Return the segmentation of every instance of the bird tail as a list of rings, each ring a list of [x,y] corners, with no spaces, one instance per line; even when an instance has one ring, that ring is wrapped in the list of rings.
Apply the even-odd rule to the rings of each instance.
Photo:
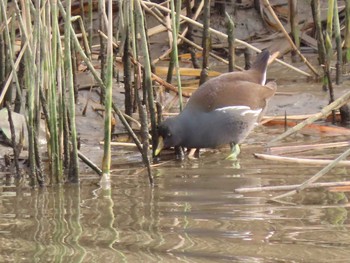
[[[261,72],[265,72],[266,70],[268,61],[270,56],[270,52],[266,49],[265,49],[257,56],[256,60],[252,66],[251,69],[257,70]]]

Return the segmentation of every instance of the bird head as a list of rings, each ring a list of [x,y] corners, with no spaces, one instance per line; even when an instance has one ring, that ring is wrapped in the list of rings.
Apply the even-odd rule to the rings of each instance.
[[[162,151],[160,150],[167,148],[177,146],[180,144],[181,140],[181,133],[178,131],[180,127],[178,127],[178,123],[176,117],[175,118],[171,118],[167,119],[161,123],[158,127],[158,145],[156,150],[155,153],[156,157]]]

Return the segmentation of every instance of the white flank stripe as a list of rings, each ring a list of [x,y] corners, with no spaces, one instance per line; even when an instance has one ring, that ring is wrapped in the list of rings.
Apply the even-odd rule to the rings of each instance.
[[[222,112],[231,111],[235,111],[240,112],[241,117],[242,116],[249,115],[257,116],[261,113],[262,109],[253,110],[249,108],[251,107],[245,106],[229,106],[225,107],[216,109],[216,111],[224,111]]]
[[[265,85],[266,83],[266,69],[263,75],[263,79],[261,85]]]

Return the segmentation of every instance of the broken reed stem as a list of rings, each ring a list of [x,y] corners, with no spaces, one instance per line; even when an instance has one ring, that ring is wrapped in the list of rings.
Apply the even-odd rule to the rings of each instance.
[[[111,122],[112,118],[112,98],[113,92],[112,94],[113,88],[113,62],[114,58],[113,53],[113,47],[112,43],[113,35],[113,17],[112,0],[108,0],[108,17],[107,30],[108,34],[107,47],[106,68],[105,85],[105,98],[104,129],[104,150],[102,164],[102,168],[103,174],[106,178],[110,178],[111,154],[111,143],[110,145],[111,140],[112,126]],[[105,13],[105,8],[103,12]]]
[[[63,167],[62,156],[63,150],[61,147],[61,139],[69,140],[63,136],[63,132],[61,128],[63,127],[62,118],[59,118],[63,110],[62,104],[66,96],[62,92],[62,87],[60,88],[61,81],[57,79],[57,75],[60,70],[62,53],[63,53],[61,45],[59,45],[60,39],[59,25],[58,21],[59,17],[58,12],[57,1],[52,1],[54,2],[50,5],[51,23],[48,17],[48,21],[51,25],[50,29],[51,34],[45,31],[42,42],[46,47],[46,58],[43,62],[43,67],[47,69],[43,74],[45,74],[47,88],[46,92],[48,107],[48,128],[50,133],[48,147],[47,145],[50,160],[51,172],[51,176],[54,176],[57,184],[63,183]]]
[[[235,63],[235,50],[234,43],[235,39],[234,32],[234,23],[230,15],[226,12],[225,11],[226,21],[227,19],[226,25],[227,29],[228,41],[228,59],[229,65],[228,70],[229,72],[233,72],[234,71]]]
[[[171,8],[171,15],[172,29],[173,27],[172,34],[173,41],[172,46],[172,57],[175,69],[178,89],[179,99],[179,103],[180,113],[183,109],[183,103],[182,94],[181,79],[179,70],[178,49],[178,41],[177,37],[179,30],[179,24],[178,19],[179,21],[179,15],[178,15],[181,10],[181,0],[177,0],[177,12],[175,12],[175,9],[174,0],[170,0]],[[155,147],[155,145],[152,146]]]
[[[187,49],[191,56],[191,61],[194,68],[200,68],[200,66],[198,60],[196,56],[196,51],[192,46],[187,44],[186,50]],[[185,0],[186,16],[193,18],[193,14],[191,5],[192,1],[190,0]],[[186,34],[187,39],[192,41],[194,40],[193,35],[193,29],[192,24],[188,23],[187,26],[188,30]]]
[[[30,184],[35,187],[38,173],[37,172],[36,153],[35,146],[35,111],[36,113],[35,104],[35,85],[33,77],[37,74],[36,62],[34,54],[31,49],[35,50],[34,49],[33,44],[33,39],[31,39],[30,44],[31,48],[26,51],[24,56],[26,72],[25,70],[25,85],[27,89],[27,110],[28,140],[29,156],[30,178]],[[24,21],[26,36],[34,34],[32,27],[32,21],[30,9],[30,4],[27,0],[24,4],[22,0],[22,13],[26,20]]]
[[[143,161],[147,169],[149,181],[150,185],[153,186],[154,185],[154,181],[151,169],[151,164],[149,156],[149,136],[148,127],[147,110],[146,105],[142,103],[139,97],[139,94],[137,94],[139,112],[141,123],[141,134],[143,151],[142,152]]]
[[[301,185],[283,185],[279,186],[270,186],[252,187],[248,187],[233,189],[237,193],[249,193],[267,191],[286,191],[295,189],[299,187]],[[335,187],[342,186],[348,186],[350,185],[350,181],[345,181],[343,182],[330,182],[312,183],[308,185],[305,189],[316,188]]]
[[[141,7],[140,0],[137,0],[134,7],[136,12],[134,17],[135,25],[133,38],[135,38],[134,44],[136,44],[137,34],[140,34],[141,38],[141,47],[144,60],[143,80],[141,83],[141,79],[138,79],[137,83],[141,85],[142,82],[143,93],[143,101],[140,100],[138,90],[135,98],[138,100],[140,119],[141,117],[141,133],[143,145],[141,151],[140,151],[142,155],[144,164],[146,165],[148,174],[148,178],[151,186],[153,186],[153,179],[152,172],[150,168],[150,160],[148,148],[148,134],[149,136],[148,127],[147,110],[145,109],[147,106],[147,101],[150,117],[151,123],[152,145],[152,156],[155,157],[155,150],[158,143],[158,137],[156,117],[154,98],[152,80],[151,62],[149,53],[148,40],[146,34],[145,22],[144,20],[143,11]],[[141,69],[142,68],[138,67],[137,72],[141,73]],[[137,58],[139,55],[135,45],[136,52]],[[138,75],[137,78],[141,77],[141,75]]]
[[[209,29],[210,27],[210,0],[204,0],[204,11],[203,18],[204,22],[203,24],[202,45],[203,48],[202,53],[202,70],[200,76],[200,80],[199,85],[201,85],[206,82],[207,78],[208,78],[209,60],[210,42],[211,42]]]
[[[175,64],[174,51],[175,51],[173,47],[174,39],[174,35],[173,30],[169,30],[167,31],[169,42],[170,56],[170,60],[168,65],[168,69],[167,73],[166,80],[168,83],[172,83],[174,68]],[[170,19],[170,15],[169,14],[163,18],[167,21],[164,23],[166,29],[169,23],[171,24],[171,28],[173,28],[171,19],[175,19],[173,15],[172,14]],[[152,10],[151,12],[158,17]],[[175,32],[177,32],[176,28],[178,27],[175,27]],[[169,6],[169,3],[166,5]],[[155,62],[152,63],[155,64]]]
[[[298,131],[307,125],[312,123],[317,120],[323,117],[325,117],[331,112],[336,109],[337,109],[347,103],[350,99],[350,91],[349,91],[340,97],[336,100],[325,107],[318,113],[308,118],[282,134],[276,137],[266,145],[270,145],[289,136],[297,131]]]
[[[71,35],[75,35],[71,31],[72,26],[71,21],[71,0],[66,1],[65,26],[65,40],[64,44],[65,48],[65,54],[64,60],[66,81],[66,87],[68,91],[68,105],[70,128],[71,154],[70,167],[68,173],[68,180],[73,183],[79,182],[79,170],[78,155],[77,136],[75,116],[75,109],[74,88],[73,75],[72,71],[71,50]]]
[[[338,86],[341,82],[342,70],[342,45],[340,25],[338,10],[338,6],[337,1],[334,1],[335,8],[334,9],[334,36],[336,44],[337,55],[336,68],[336,83]]]
[[[21,111],[22,105],[24,105],[24,97],[22,97],[22,91],[21,80],[23,80],[21,77],[21,73],[19,72],[17,73],[18,83],[15,83],[16,88],[16,92],[15,96],[13,112],[20,113]],[[12,41],[11,45],[14,46],[17,38],[16,36],[17,32],[17,22],[15,19],[11,19],[11,37]],[[9,99],[13,100],[12,95],[13,92],[11,92],[11,98]],[[0,77],[3,81],[4,77]],[[12,65],[13,61],[13,59],[11,63]],[[22,46],[22,41],[21,44]],[[1,66],[1,61],[0,64]],[[1,76],[1,72],[0,74]]]
[[[283,198],[288,197],[297,193],[309,187],[309,185],[313,183],[319,179],[324,175],[327,173],[337,165],[337,164],[348,156],[350,155],[350,148],[343,153],[333,161],[326,166],[321,170],[309,179],[304,182],[297,187],[293,190],[284,194],[271,198],[271,200],[275,200]]]
[[[348,0],[346,0],[345,3],[345,28],[344,45],[343,49],[344,55],[343,53],[344,58],[343,61],[344,63],[348,63],[350,60],[350,1]]]
[[[327,21],[325,33],[325,43],[327,55],[327,59],[329,62],[332,55],[332,45],[333,27],[333,22],[334,8],[334,4],[335,0],[328,0],[327,17]]]
[[[42,50],[43,44],[41,43],[43,34],[40,30],[45,27],[45,19],[40,19],[41,14],[44,18],[44,11],[42,14],[40,9],[45,7],[41,5],[41,0],[35,0],[35,9],[33,9],[34,20],[33,35],[33,49],[35,56],[36,72],[34,83],[35,87],[34,92],[34,101],[35,105],[34,118],[34,147],[36,166],[36,178],[39,185],[43,186],[44,181],[43,180],[41,164],[41,160],[38,141],[39,141],[40,120],[41,112],[39,101],[40,101],[39,95],[40,91],[40,87],[44,84],[44,80],[42,77],[44,73],[43,62],[42,58],[43,54]]]
[[[276,59],[275,61],[305,76],[310,77],[312,76],[308,73],[288,64],[282,60]],[[155,3],[149,2],[143,2],[145,1],[141,2],[148,6],[156,7],[162,11],[170,13],[172,11],[171,10],[160,5]],[[235,43],[242,45],[248,48],[257,52],[261,52],[261,50],[243,41],[236,38]],[[180,15],[181,18],[186,21],[201,28],[203,28],[202,24],[192,19],[182,15]],[[209,31],[214,34],[225,39],[227,39],[227,35],[217,30],[210,28]]]
[[[91,49],[90,47],[88,38],[87,33],[85,29],[84,22],[81,16],[75,16],[71,18],[71,23],[78,21],[79,25],[79,29],[82,31],[81,36],[83,43],[86,55],[87,55],[87,57],[91,59]]]
[[[93,5],[92,0],[88,0],[88,27],[89,31],[88,38],[89,48],[91,51],[92,46],[93,34]]]
[[[291,34],[293,42],[298,50],[299,50],[300,46],[300,31],[298,25],[299,21],[298,20],[298,11],[297,4],[298,0],[288,0],[289,14],[289,21],[291,29]],[[292,59],[295,63],[296,57],[296,51],[294,50],[292,50]]]
[[[143,98],[143,102],[141,101],[139,92],[138,91],[141,86],[142,81],[141,80],[141,72],[142,72],[140,64],[135,64],[135,96],[138,107],[141,124],[141,131],[142,149],[140,150],[143,161],[147,169],[149,181],[150,185],[153,187],[154,181],[151,169],[151,165],[149,155],[149,140],[148,123],[146,103],[145,104],[146,98]],[[138,57],[136,45],[136,30],[135,25],[132,23],[128,25],[131,27],[132,34],[133,50],[133,56]],[[130,6],[130,14],[132,14],[132,7],[134,6]],[[131,59],[131,57],[128,58]],[[133,22],[133,17],[132,20]]]
[[[175,69],[177,86],[179,97],[179,104],[180,112],[182,111],[183,107],[182,92],[181,81],[179,61],[178,50],[178,42],[177,37],[179,32],[180,26],[179,22],[180,18],[179,13],[180,15],[181,9],[181,0],[177,0],[176,11],[176,13],[174,9],[174,0],[170,1],[172,13],[171,14],[171,20],[173,31],[172,30],[173,36],[173,56]]]
[[[318,36],[317,47],[318,45],[318,55],[319,63],[320,65],[324,65],[326,60],[326,49],[324,41],[322,24],[321,23],[321,18],[320,5],[319,0],[311,0],[311,8],[317,36]]]
[[[328,36],[331,34],[332,26],[329,24],[332,22],[329,16],[333,16],[333,10],[334,4],[330,7],[328,11],[327,22],[327,30],[324,36],[321,19],[320,3],[319,0],[312,0],[311,5],[312,13],[318,38],[317,44],[318,46],[319,64],[322,65],[324,74],[323,79],[323,83],[324,87],[328,88],[330,96],[330,102],[334,101],[332,82],[330,75],[330,63],[332,48],[331,49],[332,44],[330,39],[332,35]],[[333,120],[335,120],[335,115],[333,111]]]
[[[124,31],[125,35],[124,48],[122,55],[123,66],[124,78],[124,85],[125,95],[124,102],[125,112],[128,116],[132,116],[134,106],[133,99],[133,95],[132,80],[131,76],[132,70],[131,63],[129,55],[130,51],[130,37],[129,22],[125,27]],[[123,16],[126,17],[126,21],[128,21],[129,20],[128,15],[128,11],[126,8],[126,14]]]
[[[82,153],[79,151],[78,150],[78,155],[80,159],[94,171],[100,176],[102,176],[102,174],[103,174],[101,169],[89,159]]]
[[[124,54],[124,55],[129,57],[128,58],[133,64],[134,83],[133,87],[134,99],[134,105],[133,109],[135,113],[136,112],[138,104],[137,100],[139,95],[138,93],[141,86],[141,78],[142,72],[140,64],[136,64],[134,58],[138,56],[137,53],[138,52],[137,45],[137,33],[134,12],[134,1],[128,1],[126,7],[128,11],[127,18],[128,18],[127,23],[128,32],[130,35],[130,51],[128,54]],[[139,144],[141,156],[143,153],[142,148],[141,144],[140,146]],[[113,42],[114,46],[117,47],[119,46],[117,44]],[[131,69],[131,64],[130,67]]]
[[[60,149],[63,154],[63,160],[61,160],[64,170],[65,174],[67,174],[70,167],[71,154],[70,147],[70,133],[69,116],[67,94],[66,85],[66,81],[63,76],[64,76],[64,59],[63,52],[64,54],[62,43],[61,41],[58,41],[58,45],[59,55],[57,58],[57,67],[56,65],[57,73],[57,89],[59,96],[59,102],[60,108],[59,112],[60,118],[59,126],[60,132]],[[58,32],[58,38],[60,33]],[[74,53],[76,50],[74,47]],[[73,40],[71,43],[73,44]],[[57,26],[58,29],[58,23]]]
[[[100,36],[99,38],[100,44],[99,56],[100,62],[100,69],[101,67],[100,74],[101,79],[105,84],[106,82],[106,54],[106,43],[104,39]],[[99,30],[103,32],[106,32],[107,22],[105,18],[105,9],[106,11],[105,4],[105,0],[99,0],[98,8],[99,16]],[[106,90],[105,89],[101,87],[100,90],[100,103],[104,105],[105,99],[105,94]]]
[[[317,78],[319,75],[317,71],[311,64],[301,53],[298,48],[290,37],[288,33],[285,29],[274,11],[269,2],[269,0],[263,0],[263,2],[265,6],[269,11],[275,20],[279,28],[282,32],[290,44],[293,50],[299,55],[302,60],[314,74]]]
[[[335,0],[328,0],[327,22],[327,25],[325,33],[325,39],[326,55],[326,59],[324,68],[325,72],[325,76],[327,80],[327,87],[329,92],[330,98],[330,102],[334,102],[334,94],[331,76],[330,72],[331,62],[333,55],[333,45],[332,41],[333,33],[333,21],[335,4]],[[333,122],[335,122],[335,114],[333,111]]]
[[[141,0],[137,0],[135,3],[135,10],[137,30],[141,37],[141,47],[143,55],[144,72],[144,76],[143,87],[147,93],[147,98],[150,117],[151,123],[152,145],[153,149],[152,150],[152,156],[154,157],[158,141],[158,137],[155,108],[153,88],[152,81],[151,62],[149,54],[148,45],[145,27],[144,20],[143,11],[140,4]]]

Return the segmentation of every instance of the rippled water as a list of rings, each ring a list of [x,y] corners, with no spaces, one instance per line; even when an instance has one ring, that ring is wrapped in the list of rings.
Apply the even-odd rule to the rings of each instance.
[[[11,180],[5,177],[1,180],[0,210],[0,230],[1,262],[350,262],[350,231],[348,214],[349,208],[346,193],[331,193],[324,190],[307,191],[292,198],[286,204],[272,203],[267,200],[279,192],[261,192],[245,194],[234,193],[236,188],[250,186],[290,184],[300,183],[322,168],[296,165],[277,164],[255,159],[252,152],[263,152],[262,147],[253,145],[243,146],[239,169],[230,161],[224,160],[228,150],[204,152],[200,159],[180,161],[173,160],[171,156],[163,155],[160,165],[153,168],[155,176],[155,188],[149,187],[146,175],[139,165],[126,169],[116,169],[112,176],[112,189],[110,193],[101,189],[95,176],[83,175],[81,185],[58,187],[42,189],[16,188]],[[337,168],[324,179],[328,180],[346,178],[347,170],[343,168]]]

